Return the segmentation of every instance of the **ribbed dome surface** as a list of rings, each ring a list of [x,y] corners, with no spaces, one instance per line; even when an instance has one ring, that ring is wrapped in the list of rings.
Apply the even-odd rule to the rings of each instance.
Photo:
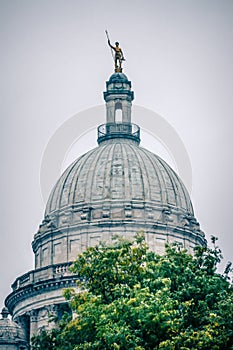
[[[76,205],[79,203],[85,203],[92,206],[99,202],[110,201],[112,205],[116,201],[121,201],[125,202],[136,201],[153,203],[163,207],[175,207],[176,209],[193,215],[192,205],[187,191],[181,181],[173,170],[169,167],[167,163],[157,156],[149,151],[140,147],[135,143],[129,140],[120,141],[116,139],[107,142],[85,154],[68,167],[55,186],[48,201],[46,211],[46,215],[62,210],[68,206]]]

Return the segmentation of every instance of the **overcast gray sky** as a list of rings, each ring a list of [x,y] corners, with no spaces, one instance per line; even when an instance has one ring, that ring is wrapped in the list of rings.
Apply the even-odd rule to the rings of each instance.
[[[88,108],[103,104],[102,92],[105,88],[105,82],[114,70],[104,31],[107,27],[113,42],[119,41],[126,57],[124,72],[132,82],[135,93],[135,104],[150,109],[164,118],[176,131],[183,142],[191,160],[193,181],[192,198],[196,216],[207,236],[217,235],[226,260],[232,260],[232,217],[233,179],[232,152],[233,146],[232,123],[233,101],[233,1],[221,0],[129,0],[107,1],[73,0],[0,0],[0,59],[1,75],[0,84],[1,132],[1,208],[0,295],[0,305],[10,290],[10,284],[20,275],[32,269],[34,264],[31,243],[33,236],[42,220],[45,207],[40,190],[40,173],[41,161],[49,141],[58,128],[75,114]],[[68,153],[65,162],[73,159],[75,151],[71,149]],[[105,115],[97,117],[105,123]],[[153,140],[149,139],[154,152]]]

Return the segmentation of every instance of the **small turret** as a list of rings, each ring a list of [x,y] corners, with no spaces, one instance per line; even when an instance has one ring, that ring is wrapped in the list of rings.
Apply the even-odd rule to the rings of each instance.
[[[8,350],[27,350],[28,348],[28,344],[25,338],[25,335],[20,325],[13,321],[8,317],[10,313],[6,307],[4,307],[1,312],[2,317],[0,320],[0,349]]]
[[[140,141],[140,128],[136,125],[131,123],[131,112],[132,102],[134,98],[134,93],[131,89],[131,83],[128,79],[126,75],[122,73],[114,73],[106,83],[106,90],[104,93],[104,99],[106,103],[106,124],[99,126],[98,131],[98,143],[113,138],[127,138],[135,140],[138,144]]]

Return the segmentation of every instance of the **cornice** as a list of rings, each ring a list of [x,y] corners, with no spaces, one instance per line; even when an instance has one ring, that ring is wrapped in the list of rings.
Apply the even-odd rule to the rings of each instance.
[[[22,287],[15,290],[10,294],[8,296],[5,301],[5,305],[6,305],[10,313],[13,314],[13,311],[16,305],[21,302],[31,297],[35,297],[36,295],[40,295],[54,290],[66,288],[75,287],[77,278],[76,279],[75,275],[72,275],[68,276],[61,276],[59,277],[32,283]]]

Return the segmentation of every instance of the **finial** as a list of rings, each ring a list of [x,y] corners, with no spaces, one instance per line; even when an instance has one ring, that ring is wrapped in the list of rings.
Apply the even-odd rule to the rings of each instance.
[[[108,40],[108,45],[110,46],[113,59],[114,59],[115,68],[115,72],[118,73],[122,73],[122,62],[125,61],[125,60],[122,49],[120,48],[119,43],[120,42],[115,42],[115,46],[111,45],[109,36],[107,30],[105,30],[106,35]]]
[[[9,314],[10,314],[7,308],[5,307],[4,306],[1,312],[2,317],[3,319],[7,319]]]

